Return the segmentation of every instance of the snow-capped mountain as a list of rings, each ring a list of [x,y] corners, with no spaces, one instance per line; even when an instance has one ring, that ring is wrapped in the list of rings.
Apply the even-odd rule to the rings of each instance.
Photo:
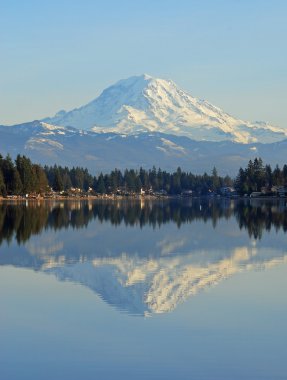
[[[123,80],[108,88],[97,99],[82,107],[68,112],[62,111],[52,118],[11,126],[0,126],[0,153],[5,156],[8,152],[13,158],[18,154],[24,154],[30,157],[33,161],[49,165],[83,166],[88,168],[92,173],[106,172],[116,168],[120,169],[159,166],[163,169],[171,171],[180,166],[195,173],[210,172],[215,165],[221,174],[236,175],[240,167],[246,166],[249,160],[259,156],[273,166],[277,164],[282,165],[286,163],[287,130],[271,126],[263,122],[251,123],[236,119],[209,103],[195,98],[181,90],[171,81],[156,79],[146,75],[142,75]]]
[[[141,75],[122,80],[104,90],[100,96],[86,105],[68,112],[61,111],[53,117],[43,120],[49,123],[64,126],[70,126],[85,130],[91,130],[102,133],[111,132],[130,135],[145,132],[157,132],[189,137],[194,140],[220,141],[227,140],[242,143],[252,143],[256,142],[269,143],[284,140],[287,136],[287,130],[261,122],[252,123],[234,118],[209,102],[195,98],[177,87],[175,83],[169,80],[159,79],[146,75]]]

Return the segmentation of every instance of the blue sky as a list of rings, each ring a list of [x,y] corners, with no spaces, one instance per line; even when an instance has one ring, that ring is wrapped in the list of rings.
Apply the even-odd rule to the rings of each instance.
[[[122,78],[137,74],[146,73],[158,77],[169,78],[193,95],[208,100],[237,117],[250,120],[264,120],[287,128],[286,106],[287,102],[287,2],[283,0],[141,0],[94,0],[6,1],[0,0],[0,125],[27,121],[52,115],[62,108],[68,110],[86,103],[96,97],[107,86]]]

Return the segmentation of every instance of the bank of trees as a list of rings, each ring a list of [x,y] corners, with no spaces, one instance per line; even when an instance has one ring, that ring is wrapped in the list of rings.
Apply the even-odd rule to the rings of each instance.
[[[154,167],[150,170],[146,170],[142,168],[138,170],[131,169],[123,171],[116,169],[107,174],[102,173],[96,177],[92,177],[86,169],[78,168],[69,169],[58,166],[44,168],[49,182],[55,190],[67,190],[71,187],[79,188],[87,191],[89,188],[100,194],[110,193],[114,193],[118,191],[124,192],[139,193],[142,189],[146,191],[152,190],[154,192],[165,190],[169,194],[179,194],[185,190],[192,190],[199,194],[206,194],[212,191],[218,191],[220,187],[233,185],[231,178],[227,176],[223,178],[218,175],[215,167],[211,174],[195,175],[191,173],[183,171],[179,168],[174,172],[170,173]]]
[[[250,160],[245,170],[241,167],[234,181],[228,176],[220,177],[215,167],[210,174],[197,175],[179,168],[171,173],[154,167],[149,170],[141,168],[139,170],[129,169],[122,171],[116,169],[106,174],[101,173],[97,176],[91,175],[87,169],[78,167],[69,168],[56,165],[43,167],[37,164],[33,164],[30,159],[19,154],[14,162],[8,154],[4,159],[0,154],[0,195],[19,195],[35,193],[44,193],[52,189],[57,192],[66,191],[75,188],[84,191],[91,190],[100,194],[120,192],[138,193],[142,190],[155,192],[164,191],[168,194],[175,195],[191,189],[195,195],[206,195],[212,193],[219,193],[221,188],[226,186],[230,187],[234,186],[239,194],[249,194],[254,191],[259,191],[264,187],[269,192],[273,186],[287,186],[287,164],[281,170],[277,165],[273,170],[269,164],[265,166],[260,158]]]
[[[282,169],[277,165],[273,170],[270,165],[264,165],[261,158],[255,158],[254,161],[250,160],[246,168],[240,168],[234,184],[237,191],[241,194],[249,194],[253,192],[261,191],[264,187],[265,192],[271,191],[274,186],[278,187],[287,185],[287,165],[285,164]]]
[[[171,173],[154,167],[150,170],[146,170],[142,168],[138,170],[126,170],[122,172],[118,170],[114,170],[109,174],[102,175],[101,173],[94,183],[96,191],[100,193],[113,192],[117,189],[121,189],[125,191],[134,192],[138,192],[142,189],[146,191],[151,189],[154,193],[163,190],[169,194],[179,194],[183,191],[187,190],[191,190],[198,194],[206,194],[212,191],[217,191],[221,186],[233,184],[231,178],[227,176],[223,178],[218,175],[216,169],[214,168],[211,174],[204,173],[203,175],[197,175],[184,171],[179,168]]]
[[[153,192],[164,191],[169,194],[179,194],[185,190],[191,190],[200,195],[206,194],[212,191],[217,192],[220,187],[233,185],[230,177],[220,177],[214,167],[211,174],[196,175],[189,172],[183,171],[179,168],[172,173],[154,168],[147,170],[140,168],[139,170],[129,169],[122,171],[116,169],[107,174],[102,173],[97,176],[92,176],[87,169],[78,167],[69,168],[56,165],[51,167],[47,166],[43,167],[37,164],[33,164],[30,159],[24,156],[18,155],[14,162],[9,155],[4,159],[0,154],[0,195],[4,196],[9,195],[18,195],[36,193],[46,193],[51,187],[55,192],[67,191],[72,188],[76,188],[85,191],[92,190],[98,194],[113,193],[119,190],[123,192],[138,193],[142,189],[146,191],[152,190]]]
[[[15,195],[28,194],[33,192],[38,193],[42,193],[46,191],[49,184],[44,170],[41,166],[37,164],[33,164],[30,159],[24,156],[18,155],[14,162],[8,154],[4,159],[0,154],[0,195],[4,196],[12,194]]]

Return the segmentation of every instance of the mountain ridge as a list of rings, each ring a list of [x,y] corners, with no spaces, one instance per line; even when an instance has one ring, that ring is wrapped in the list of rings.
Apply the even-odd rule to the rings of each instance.
[[[86,167],[92,173],[108,172],[116,168],[123,170],[127,168],[137,169],[141,166],[147,169],[151,168],[155,165],[169,171],[176,170],[178,166],[185,170],[198,174],[205,172],[210,172],[215,165],[221,174],[236,175],[240,166],[245,167],[250,159],[260,157],[266,162],[273,166],[277,164],[282,165],[286,163],[286,154],[287,140],[269,144],[242,144],[229,141],[214,142],[204,141],[196,141],[184,136],[179,136],[157,132],[153,133],[141,133],[130,135],[123,135],[115,133],[96,133],[92,131],[82,131],[72,127],[58,127],[39,121],[8,127],[0,125],[0,151],[2,155],[10,154],[14,158],[19,154],[24,154],[35,162],[46,165],[79,166]]]
[[[85,130],[92,130],[100,133],[113,132],[127,135],[146,132],[156,132],[167,133],[181,136],[185,136],[198,141],[219,141],[228,140],[246,144],[256,142],[268,143],[280,141],[287,138],[287,130],[279,127],[275,127],[265,122],[247,122],[233,117],[219,108],[204,100],[197,99],[179,88],[173,81],[169,80],[154,78],[146,74],[135,76],[119,81],[105,89],[99,96],[87,104],[68,112],[60,111],[53,117],[43,119],[44,122],[64,126],[70,126]]]

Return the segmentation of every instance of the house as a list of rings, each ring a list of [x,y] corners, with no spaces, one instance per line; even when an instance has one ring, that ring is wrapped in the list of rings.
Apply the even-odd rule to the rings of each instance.
[[[287,195],[287,187],[281,186],[279,188],[278,186],[277,193],[280,197],[286,197]]]
[[[186,191],[182,191],[181,196],[184,197],[191,197],[192,195],[192,190],[184,190]]]
[[[259,197],[263,194],[261,192],[257,192],[255,191],[250,194],[250,198],[254,198]]]
[[[220,194],[223,196],[229,197],[237,195],[236,190],[232,187],[224,186],[226,187],[221,187],[220,190]]]
[[[166,190],[162,189],[160,189],[160,190],[154,193],[154,195],[159,196],[167,196],[168,194]]]

